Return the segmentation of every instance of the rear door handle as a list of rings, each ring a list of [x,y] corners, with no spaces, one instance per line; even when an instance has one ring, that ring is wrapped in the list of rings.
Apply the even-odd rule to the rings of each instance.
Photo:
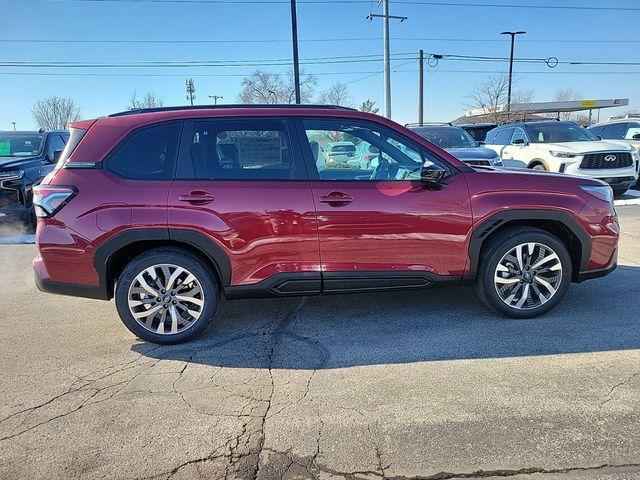
[[[329,204],[330,206],[337,207],[347,205],[353,202],[353,197],[347,194],[340,192],[332,192],[327,195],[321,196],[318,200],[319,202]]]
[[[185,194],[179,195],[178,200],[182,202],[185,202],[197,205],[202,205],[211,203],[215,200],[214,196],[207,192],[201,192],[192,192],[189,194]]]

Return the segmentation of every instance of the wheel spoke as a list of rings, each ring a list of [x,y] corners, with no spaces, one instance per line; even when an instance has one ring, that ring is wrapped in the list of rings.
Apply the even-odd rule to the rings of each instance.
[[[142,312],[137,312],[133,313],[134,318],[138,319],[147,317],[159,311],[163,306],[161,305],[157,305],[157,306],[150,308],[151,309],[140,311]]]
[[[204,301],[200,299],[194,297],[188,296],[177,295],[176,294],[175,299],[181,302],[186,302],[191,303],[200,307],[204,307]]]
[[[551,284],[542,278],[540,277],[536,277],[535,276],[534,281],[539,283],[547,289],[551,295],[555,294],[556,290]]]
[[[524,266],[523,255],[522,249],[523,251],[523,245],[518,245],[516,248],[516,257],[518,264],[518,266],[520,270],[524,270],[525,264]]]
[[[186,270],[182,269],[184,268],[178,267],[171,275],[168,280],[165,288],[168,291],[172,289],[175,282],[180,275]]]
[[[159,296],[159,292],[151,287],[146,281],[142,275],[141,273],[136,279],[139,284],[146,292],[155,297]]]
[[[496,276],[495,278],[495,282],[501,284],[514,284],[520,282],[520,278],[504,278]]]
[[[555,260],[559,263],[559,259],[557,255],[554,253],[549,254],[551,255],[546,256],[531,267],[533,270],[537,269],[550,261]]]

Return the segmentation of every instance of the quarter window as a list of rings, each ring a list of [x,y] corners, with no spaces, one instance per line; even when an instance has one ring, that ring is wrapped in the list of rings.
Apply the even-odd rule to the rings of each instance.
[[[314,164],[321,180],[356,180],[360,181],[377,180],[419,180],[423,161],[422,153],[417,146],[402,137],[368,122],[352,122],[339,119],[304,119],[304,128]]]
[[[215,120],[195,121],[187,139],[186,145],[181,148],[179,178],[246,180],[285,180],[306,178],[303,172],[297,167],[285,121],[266,119],[264,120],[233,120],[227,121]]]
[[[151,180],[163,180],[172,179],[180,131],[180,123],[167,123],[144,128],[129,135],[117,148],[107,161],[107,169],[116,174],[130,179]]]

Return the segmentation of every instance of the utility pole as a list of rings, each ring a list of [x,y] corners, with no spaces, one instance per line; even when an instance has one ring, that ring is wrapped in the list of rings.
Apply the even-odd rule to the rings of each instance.
[[[209,95],[209,99],[210,98],[214,100],[214,105],[218,105],[217,104],[218,99],[223,99],[223,96],[213,95]]]
[[[16,131],[16,122],[14,121],[11,122],[13,126],[13,131]]]
[[[372,20],[375,18],[383,18],[383,38],[384,74],[385,107],[385,117],[391,119],[391,92],[390,57],[389,26],[389,18],[397,19],[401,22],[405,21],[408,17],[402,16],[394,16],[389,14],[389,0],[379,0],[379,4],[382,3],[383,11],[383,15],[370,13],[365,19]]]
[[[508,87],[507,112],[510,112],[511,108],[512,85],[513,71],[514,52],[515,38],[516,35],[522,35],[527,33],[524,31],[517,31],[515,32],[505,31],[500,33],[503,35],[510,35],[511,39],[510,62],[509,70]]]
[[[297,21],[296,0],[291,0],[291,17],[292,33],[293,55],[294,84],[295,88],[295,100],[296,104],[301,104],[300,79],[298,49],[297,26]]]
[[[195,95],[195,88],[193,79],[190,78],[186,80],[186,96],[188,101],[190,101],[190,105],[192,106],[194,105]]]
[[[421,48],[419,51],[419,80],[418,111],[418,117],[419,125],[423,127],[424,117],[424,52]]]

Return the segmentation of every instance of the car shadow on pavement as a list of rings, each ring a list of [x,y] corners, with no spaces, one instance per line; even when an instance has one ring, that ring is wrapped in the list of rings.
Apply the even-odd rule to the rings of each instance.
[[[185,344],[149,349],[149,344],[141,343],[131,346],[133,350],[151,358],[183,360],[198,364],[242,368],[319,369],[371,365],[463,359],[481,359],[579,353],[640,348],[640,303],[637,289],[640,284],[640,267],[620,266],[610,276],[571,286],[567,295],[557,308],[545,316],[529,320],[513,320],[488,312],[476,297],[472,288],[456,288],[301,298],[253,300],[226,302],[222,305],[214,322],[198,339]]]

